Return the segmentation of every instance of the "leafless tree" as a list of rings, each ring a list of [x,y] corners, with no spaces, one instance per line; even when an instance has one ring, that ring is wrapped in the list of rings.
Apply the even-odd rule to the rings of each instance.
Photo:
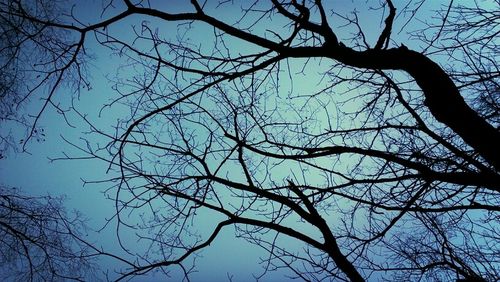
[[[10,187],[1,181],[0,186],[0,281],[83,281],[91,278],[98,269],[94,258],[99,255],[105,255],[104,250],[96,248],[86,241],[84,233],[86,229],[83,215],[76,213],[68,213],[63,197],[47,196],[36,196],[20,189]],[[37,100],[41,97],[31,97],[39,88],[54,87],[59,83],[51,77],[56,67],[44,65],[43,58],[54,57],[58,52],[56,46],[67,38],[62,33],[18,17],[8,16],[16,4],[10,1],[1,1],[2,12],[0,16],[0,159],[7,158],[11,155],[27,149],[29,139],[41,142],[45,137],[44,128],[37,124],[37,113],[29,112],[26,107],[31,99]],[[52,1],[41,1],[37,3],[31,1],[28,6],[39,18],[48,19],[59,13]],[[44,108],[51,102],[49,98],[42,107]],[[49,75],[43,75],[43,69],[47,69]],[[34,58],[41,59],[37,63]]]
[[[94,132],[111,139],[107,146],[73,144],[89,155],[108,162],[117,175],[110,190],[114,195],[119,229],[133,229],[151,245],[122,278],[180,265],[187,278],[192,270],[185,259],[213,243],[222,229],[234,225],[236,234],[269,252],[262,261],[265,272],[286,267],[304,281],[363,281],[368,279],[497,281],[500,277],[499,254],[500,232],[498,222],[500,182],[498,94],[498,35],[500,31],[500,1],[450,1],[430,14],[429,1],[409,1],[405,5],[391,0],[354,3],[331,1],[187,1],[180,3],[123,0],[104,2],[100,21],[86,23],[78,14],[68,13],[56,19],[40,17],[28,2],[11,0],[3,2],[0,14],[8,22],[22,21],[67,34],[64,42],[47,48],[56,55],[44,59],[45,77],[55,77],[46,100],[53,105],[55,90],[69,69],[80,70],[83,62],[80,57],[92,38],[125,61],[116,76],[112,103],[103,107],[104,111],[116,104],[126,104],[131,114],[121,118],[114,133],[102,129],[85,114],[75,110]],[[208,217],[213,228],[210,233],[196,225]],[[141,214],[143,222],[128,222],[124,215]],[[131,32],[119,32],[128,27]]]
[[[88,272],[97,266],[92,264],[92,250],[77,239],[84,236],[80,233],[84,225],[80,215],[69,216],[62,205],[62,198],[26,196],[17,189],[1,187],[0,192],[0,259],[1,265],[0,278],[5,281],[53,281],[70,280],[83,281],[91,277],[92,273]]]

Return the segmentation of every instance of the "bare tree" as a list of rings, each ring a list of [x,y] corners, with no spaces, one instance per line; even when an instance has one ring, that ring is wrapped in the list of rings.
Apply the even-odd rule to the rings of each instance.
[[[63,204],[65,198],[50,196],[35,196],[19,189],[9,187],[2,182],[0,188],[0,280],[5,281],[83,281],[93,277],[93,272],[98,270],[94,257],[105,252],[97,249],[87,242],[83,234],[87,229],[82,215],[77,213],[69,214]],[[40,97],[31,97],[41,88],[52,87],[53,91],[59,83],[51,75],[58,70],[55,65],[48,66],[43,59],[61,55],[57,48],[67,38],[55,30],[10,14],[15,8],[15,3],[11,1],[1,1],[0,30],[0,159],[5,158],[12,154],[27,150],[30,139],[40,142],[45,138],[44,128],[38,124],[39,115],[51,101],[47,99],[39,112],[30,112],[26,108],[30,100],[41,100]],[[36,3],[31,0],[29,9],[42,19],[50,19],[59,13],[53,1],[40,1]],[[49,70],[44,76],[44,69]]]
[[[16,13],[25,13],[44,21],[54,21],[64,13],[60,8],[60,1],[6,1],[1,1],[2,12],[0,16],[0,128],[0,149],[4,154],[8,151],[19,151],[19,146],[24,152],[29,141],[43,141],[45,137],[44,130],[38,123],[42,113],[49,107],[53,107],[64,116],[65,110],[52,98],[58,87],[64,86],[67,91],[73,91],[76,97],[79,90],[88,86],[85,76],[85,71],[80,65],[80,61],[85,61],[84,51],[76,50],[75,54],[70,51],[79,45],[72,43],[74,39],[66,31],[46,25],[40,22],[16,16]],[[42,101],[36,104],[37,110],[25,111],[25,106],[32,101]]]
[[[428,16],[427,1],[410,1],[404,6],[389,0],[371,4],[339,3],[332,1],[195,1],[178,4],[122,0],[102,4],[102,20],[88,24],[73,12],[56,19],[40,17],[22,1],[7,1],[0,13],[6,21],[20,20],[68,34],[64,43],[54,48],[46,77],[57,77],[46,101],[51,105],[54,91],[68,68],[81,69],[80,56],[93,34],[100,46],[112,50],[125,61],[117,76],[111,105],[119,103],[129,106],[131,115],[122,118],[113,133],[105,131],[83,113],[76,111],[94,132],[111,139],[107,147],[74,144],[87,154],[108,162],[117,173],[113,188],[119,228],[132,228],[151,245],[132,267],[123,272],[123,278],[156,270],[168,271],[171,265],[180,266],[188,278],[191,270],[185,259],[216,241],[221,229],[234,226],[237,234],[269,252],[263,260],[264,272],[286,267],[303,280],[363,281],[370,278],[493,281],[500,279],[498,222],[500,181],[498,114],[498,40],[500,12],[498,0],[478,2],[451,1]],[[212,232],[197,228],[197,223],[207,216],[211,219]],[[140,223],[127,221],[123,215],[148,213]],[[132,32],[119,32],[127,26]]]
[[[69,216],[62,205],[62,198],[26,196],[21,194],[19,190],[5,187],[1,187],[0,192],[0,245],[1,279],[9,281],[49,281],[72,280],[83,281],[91,277],[89,271],[96,267],[92,261],[92,249],[79,240],[84,223],[81,215]]]

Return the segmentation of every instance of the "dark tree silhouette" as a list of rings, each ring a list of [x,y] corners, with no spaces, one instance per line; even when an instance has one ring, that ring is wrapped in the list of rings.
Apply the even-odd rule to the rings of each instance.
[[[53,53],[32,70],[52,79],[45,105],[54,104],[55,90],[70,70],[85,82],[80,71],[86,46],[110,48],[125,63],[116,76],[112,103],[103,107],[104,111],[116,104],[128,105],[130,114],[121,118],[114,133],[102,129],[85,114],[75,110],[94,132],[111,139],[107,146],[73,144],[90,156],[106,161],[117,174],[113,187],[119,230],[132,229],[151,244],[121,278],[179,266],[189,277],[188,257],[213,243],[223,228],[234,225],[236,236],[244,237],[269,252],[263,260],[264,272],[288,267],[295,277],[308,281],[363,281],[368,279],[497,281],[500,277],[499,223],[500,157],[498,59],[500,23],[500,1],[451,1],[431,12],[426,1],[410,1],[403,6],[398,2],[351,3],[332,1],[190,1],[168,2],[117,0],[104,2],[101,20],[90,23],[74,12],[55,18],[39,17],[37,6],[14,0],[2,2],[1,14],[5,23],[23,22],[66,34],[63,40],[51,46],[33,39],[33,31],[23,29],[20,50],[25,41],[45,47]],[[208,234],[196,224],[208,218],[213,230]],[[127,221],[123,215],[141,214],[141,223]]]
[[[91,270],[97,267],[92,262],[93,250],[83,241],[78,240],[81,236],[80,232],[84,225],[80,215],[69,216],[62,205],[62,198],[25,196],[19,190],[0,186],[0,278],[5,281],[49,281],[70,280],[83,281],[91,277]]]
[[[43,127],[38,126],[39,114],[49,106],[55,107],[58,112],[64,113],[56,104],[52,104],[51,97],[64,80],[66,86],[73,85],[75,90],[84,86],[80,83],[85,83],[84,76],[77,63],[66,65],[71,59],[65,54],[68,37],[66,32],[35,22],[18,17],[12,14],[18,7],[15,1],[1,1],[2,11],[0,18],[0,145],[0,149],[3,156],[10,151],[25,151],[29,140],[43,141],[45,136]],[[41,20],[55,20],[62,12],[58,7],[58,1],[25,1],[27,12]],[[25,107],[31,100],[44,100],[38,112],[26,112]],[[48,97],[37,96],[37,91],[48,93]]]
[[[83,215],[76,213],[68,213],[64,205],[64,198],[51,196],[35,196],[19,189],[10,187],[1,181],[0,186],[0,281],[67,281],[71,280],[82,281],[93,278],[93,273],[98,269],[94,257],[98,255],[104,255],[104,251],[97,249],[83,239],[86,228]],[[36,90],[54,83],[51,77],[34,72],[35,68],[41,71],[44,67],[42,62],[34,62],[33,58],[47,58],[55,55],[57,43],[67,38],[58,32],[15,16],[9,15],[16,3],[9,1],[1,1],[0,28],[0,159],[7,158],[14,154],[27,149],[29,139],[41,142],[45,139],[44,128],[37,125],[38,116],[31,116],[26,107]],[[51,1],[42,1],[36,6],[30,6],[39,18],[48,19],[59,13]],[[45,66],[51,74],[54,66]]]

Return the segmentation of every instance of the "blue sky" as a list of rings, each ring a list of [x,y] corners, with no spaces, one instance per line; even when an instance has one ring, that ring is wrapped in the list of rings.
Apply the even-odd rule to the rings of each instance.
[[[51,107],[44,113],[40,124],[45,130],[46,140],[42,142],[33,142],[28,145],[28,153],[12,153],[6,158],[0,160],[0,178],[6,185],[20,187],[28,193],[36,195],[67,195],[66,207],[82,212],[89,220],[89,226],[96,230],[100,229],[114,213],[113,201],[104,198],[104,191],[110,187],[110,183],[102,183],[83,185],[84,181],[97,181],[116,176],[113,171],[106,175],[107,164],[94,160],[67,160],[49,161],[68,155],[76,157],[81,156],[81,152],[63,140],[63,138],[80,145],[85,145],[81,137],[88,138],[94,144],[105,144],[107,140],[94,134],[84,134],[89,129],[75,113],[68,113],[68,120],[72,127]],[[259,275],[263,269],[258,265],[259,257],[266,256],[261,250],[240,238],[233,238],[234,228],[228,227],[210,247],[205,249],[196,260],[198,272],[192,276],[192,281],[227,281],[230,275],[237,281],[252,281],[252,273]],[[106,131],[110,131],[120,117],[129,115],[129,110],[126,106],[118,105],[100,111],[103,105],[113,99],[114,91],[106,77],[112,77],[120,65],[124,64],[124,59],[112,55],[107,49],[97,46],[90,37],[87,50],[96,57],[89,66],[91,90],[82,90],[80,98],[73,100],[79,112],[87,114],[93,123]],[[89,238],[110,251],[120,253],[114,234],[114,224],[110,224],[105,230],[99,233],[89,232]],[[98,0],[85,2],[79,2],[75,9],[75,14],[90,22],[98,18],[96,13],[101,5]],[[312,77],[298,74],[293,78],[296,92],[306,92],[310,88],[321,88],[321,76]],[[368,30],[378,28],[381,18],[372,11],[362,18],[365,22],[361,22]],[[128,27],[132,23],[125,21],[110,27],[111,32],[124,37],[130,36]],[[62,87],[57,94],[57,99],[66,108],[70,107],[72,92]],[[235,5],[232,10],[216,11],[218,18],[229,20],[239,12],[239,6]],[[287,281],[282,276],[283,272],[268,274],[262,281]],[[186,1],[177,0],[167,3],[176,10],[183,10]],[[106,259],[102,270],[110,270],[121,265],[112,260]],[[202,28],[196,35],[191,35],[193,41],[199,43],[205,40],[203,32],[208,30]],[[175,25],[166,25],[159,32],[164,33],[172,33],[175,37]],[[348,9],[353,7],[352,1],[344,0],[338,7]],[[36,109],[41,103],[35,97],[27,108]],[[123,235],[131,246],[138,245],[133,236]],[[233,41],[234,47],[244,51],[249,47]],[[291,67],[298,70],[302,62],[298,60]],[[178,274],[174,268],[172,281],[177,281]],[[290,91],[285,80],[282,91]],[[203,224],[205,219],[202,214],[198,224]],[[130,69],[125,69],[120,73],[126,76]],[[153,6],[164,2],[152,1]],[[132,20],[137,23],[143,19],[136,18]],[[156,277],[150,277],[150,281],[158,281]],[[317,69],[309,73],[319,73]],[[143,277],[135,281],[145,281]]]
[[[48,108],[43,114],[39,124],[44,130],[46,140],[39,142],[30,142],[25,153],[9,153],[6,158],[0,159],[0,177],[4,185],[21,188],[26,193],[33,195],[66,195],[66,209],[81,212],[88,220],[88,226],[95,231],[101,229],[114,214],[114,201],[105,198],[104,191],[110,187],[109,183],[88,184],[84,186],[84,182],[100,181],[111,176],[106,173],[107,167],[105,163],[94,160],[59,160],[65,156],[79,157],[84,154],[63,139],[79,145],[85,144],[81,138],[88,138],[94,144],[103,144],[109,141],[98,136],[85,134],[88,128],[78,115],[70,112],[66,117],[67,121],[53,108]],[[119,105],[100,111],[103,105],[113,99],[114,93],[106,77],[113,77],[117,68],[124,62],[104,48],[96,46],[92,36],[88,36],[87,49],[95,58],[89,66],[91,90],[82,89],[78,98],[74,97],[74,93],[69,89],[61,88],[57,91],[56,101],[66,110],[73,103],[79,111],[87,115],[98,127],[108,130],[116,124],[117,119],[129,114],[128,108]],[[196,256],[197,273],[192,276],[192,281],[228,281],[230,276],[236,281],[253,281],[252,274],[260,275],[263,271],[258,264],[261,251],[244,240],[233,238],[234,228],[226,228],[216,242],[204,251]],[[119,254],[124,254],[117,243],[115,232],[116,221],[112,221],[107,228],[97,233],[89,230],[87,239],[94,242],[108,251]],[[74,10],[75,14],[86,22],[91,22],[99,18],[96,12],[100,10],[100,1],[84,1],[78,3]],[[102,271],[108,272],[111,278],[116,276],[111,273],[124,266],[111,259],[103,258]],[[33,96],[27,107],[27,111],[36,112],[40,108],[42,100]],[[265,281],[285,281],[280,273],[266,275]],[[131,23],[123,22],[109,28],[119,33],[125,27],[129,27]],[[160,281],[158,275],[147,278],[142,276],[133,281]],[[179,281],[179,269],[173,267],[171,281]],[[171,1],[174,10],[181,9],[183,1]],[[136,245],[136,238],[125,236],[128,246]],[[10,129],[4,125],[2,130]]]

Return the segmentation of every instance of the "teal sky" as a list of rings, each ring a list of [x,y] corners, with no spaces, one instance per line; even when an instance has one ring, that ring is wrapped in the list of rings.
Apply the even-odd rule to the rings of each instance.
[[[86,134],[88,127],[77,114],[69,113],[67,117],[71,127],[52,107],[43,113],[40,125],[45,129],[46,139],[42,142],[31,142],[27,148],[28,153],[12,153],[0,161],[0,178],[4,184],[22,188],[25,192],[35,195],[67,195],[66,207],[70,210],[79,210],[89,219],[88,225],[96,231],[104,226],[107,219],[113,216],[114,210],[113,201],[104,198],[104,191],[111,186],[109,182],[83,185],[84,181],[98,181],[115,176],[113,172],[106,173],[107,164],[96,160],[49,160],[63,158],[65,154],[74,157],[84,156],[81,152],[62,139],[84,146],[83,137],[88,139],[94,144],[106,144],[106,138],[92,134]],[[90,120],[98,127],[111,132],[118,118],[129,115],[131,111],[125,106],[119,104],[101,111],[102,106],[115,97],[114,91],[106,77],[112,78],[125,60],[112,54],[105,48],[99,47],[89,33],[87,51],[95,57],[89,64],[89,77],[92,88],[82,90],[79,98],[74,97],[72,92],[64,88],[58,90],[56,100],[60,102],[63,108],[70,108],[72,96],[78,112],[87,114]],[[259,258],[266,255],[260,249],[233,235],[233,228],[229,226],[211,246],[200,253],[196,258],[197,271],[192,277],[192,281],[228,281],[230,276],[235,281],[253,281],[252,274],[258,275],[262,273],[262,267],[258,264]],[[318,74],[322,67],[326,68],[330,63],[324,61],[318,69],[311,67],[306,75],[296,73],[293,78],[293,92],[306,92],[310,89],[320,89],[323,82]],[[88,238],[109,251],[121,253],[114,234],[115,222],[99,233],[89,232]],[[85,22],[92,22],[99,19],[100,1],[78,1],[74,11],[78,18]],[[378,34],[370,31],[379,30],[380,16],[379,12],[367,11],[361,23],[368,33],[375,36],[368,41],[373,42]],[[126,37],[131,35],[128,27],[133,23],[138,24],[143,18],[134,18],[109,27],[111,33]],[[183,0],[163,1],[151,1],[153,6],[168,5],[168,11],[185,11],[189,5]],[[212,11],[217,18],[230,22],[239,11],[239,4],[235,4],[230,10],[220,9]],[[336,3],[339,10],[348,10],[365,1],[342,0]],[[108,270],[113,278],[112,270],[124,266],[110,259],[105,259],[102,266],[104,271]],[[288,281],[282,276],[288,272],[268,273],[261,281]],[[207,40],[204,27],[195,34],[191,34],[193,42],[201,44]],[[176,35],[175,25],[166,25],[159,30],[162,34]],[[132,236],[121,234],[130,246],[140,248],[141,244]],[[198,223],[202,229],[211,227],[209,215],[205,218],[201,215]],[[291,82],[284,79],[281,90],[283,95],[291,90]],[[40,105],[40,100],[34,97],[27,109],[37,109]],[[251,49],[239,42],[230,42],[242,52]],[[291,68],[296,70],[301,69],[302,60],[293,61]],[[178,270],[174,266],[171,281],[178,281]],[[122,75],[132,74],[130,69],[119,70]],[[160,281],[158,277],[149,277],[148,281]],[[406,34],[396,34],[395,38],[405,38]],[[132,281],[147,281],[144,277],[140,277]],[[115,11],[111,9],[104,17],[112,15]],[[396,24],[400,26],[404,21],[401,17]],[[116,10],[121,10],[118,3]],[[404,39],[402,43],[409,45]],[[153,25],[158,24],[151,20]]]
[[[79,145],[85,144],[81,138],[87,138],[94,144],[103,144],[109,141],[99,136],[84,134],[88,129],[80,117],[73,113],[67,115],[68,125],[65,119],[53,108],[48,108],[43,114],[39,124],[44,130],[46,137],[43,142],[29,142],[26,153],[9,153],[6,158],[0,159],[0,178],[5,185],[22,188],[25,193],[42,196],[50,194],[54,196],[65,195],[67,209],[81,212],[88,220],[89,229],[87,240],[93,241],[107,251],[119,254],[124,254],[117,242],[115,232],[116,222],[112,221],[103,231],[95,232],[91,230],[100,230],[113,215],[115,210],[113,201],[105,198],[104,191],[110,187],[109,183],[88,184],[84,186],[84,182],[100,181],[111,177],[106,173],[107,167],[105,163],[94,160],[50,160],[62,158],[66,155],[74,157],[83,156],[82,152],[66,142],[64,139]],[[117,119],[130,113],[127,107],[116,105],[101,111],[102,106],[112,100],[114,93],[106,77],[113,77],[118,67],[125,61],[112,55],[109,51],[96,45],[93,36],[89,34],[86,46],[88,52],[96,58],[89,65],[91,90],[82,89],[79,98],[74,97],[71,90],[63,88],[58,89],[56,100],[67,110],[73,101],[79,112],[86,114],[98,127],[109,131],[116,123]],[[229,276],[235,281],[253,281],[253,274],[258,275],[262,274],[262,269],[258,264],[262,251],[242,239],[237,239],[233,237],[234,228],[227,228],[211,246],[195,256],[198,271],[192,275],[192,281],[229,281]],[[89,23],[99,19],[100,1],[78,1],[74,11],[79,19]],[[118,277],[113,272],[122,268],[123,264],[111,259],[102,258],[101,271],[106,271],[111,278]],[[121,22],[109,28],[120,35],[128,35],[130,23]],[[287,281],[283,277],[283,271],[266,275],[264,281]],[[41,105],[41,100],[37,97],[33,97],[27,107],[28,111],[37,111]],[[128,246],[141,248],[135,237],[120,234]],[[165,281],[157,275],[134,278],[133,281]],[[185,10],[185,1],[176,0],[169,3],[176,10]],[[170,281],[180,281],[179,268],[173,267]],[[206,223],[204,229],[212,226]],[[220,16],[233,14],[229,12]],[[175,31],[170,30],[171,33],[175,36]],[[103,273],[96,275],[103,277]]]

